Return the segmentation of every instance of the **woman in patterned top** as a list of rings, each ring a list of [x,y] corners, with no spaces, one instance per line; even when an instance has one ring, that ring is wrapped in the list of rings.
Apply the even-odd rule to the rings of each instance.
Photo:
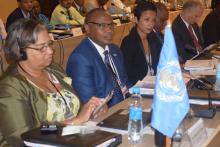
[[[11,146],[20,146],[22,143],[20,137],[22,133],[35,127],[40,126],[42,122],[69,124],[79,124],[88,121],[95,107],[102,103],[98,98],[92,97],[88,103],[81,107],[79,100],[71,86],[71,79],[67,77],[64,71],[59,65],[52,63],[54,50],[51,47],[53,41],[51,41],[46,27],[38,21],[32,20],[20,20],[12,25],[11,26],[5,43],[4,50],[8,61],[10,61],[10,65],[1,78],[0,83],[0,112],[1,116],[0,123],[0,146],[8,145]]]

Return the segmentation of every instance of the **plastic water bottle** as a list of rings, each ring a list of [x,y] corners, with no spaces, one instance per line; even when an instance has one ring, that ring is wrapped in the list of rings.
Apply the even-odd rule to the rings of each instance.
[[[218,61],[216,65],[216,76],[215,89],[216,91],[220,91],[220,61]]]
[[[132,93],[133,93],[130,101],[129,114],[128,134],[128,139],[131,144],[134,144],[142,142],[143,134],[143,129],[142,112],[142,97],[140,95],[140,88],[138,87],[133,87],[132,89]]]

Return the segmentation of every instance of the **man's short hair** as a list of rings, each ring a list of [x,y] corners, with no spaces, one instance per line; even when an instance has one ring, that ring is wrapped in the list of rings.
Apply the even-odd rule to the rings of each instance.
[[[157,13],[159,11],[163,11],[164,10],[168,12],[168,10],[165,4],[164,4],[160,2],[156,2],[155,5],[157,9]]]
[[[91,21],[91,20],[94,16],[95,13],[106,13],[106,11],[102,8],[96,8],[94,9],[93,9],[86,14],[85,19],[85,24],[86,24]]]
[[[198,7],[203,7],[202,3],[200,1],[196,0],[189,0],[185,1],[185,3],[183,5],[183,10],[197,7],[200,6]]]

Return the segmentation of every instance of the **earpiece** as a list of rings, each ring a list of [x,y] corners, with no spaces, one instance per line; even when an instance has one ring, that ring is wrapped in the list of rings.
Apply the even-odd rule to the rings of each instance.
[[[27,60],[27,54],[25,50],[20,49],[20,55],[19,59],[22,60]]]
[[[16,39],[19,50],[19,60],[27,60],[27,55],[26,51],[22,48],[21,48],[19,39],[17,36],[17,39]]]

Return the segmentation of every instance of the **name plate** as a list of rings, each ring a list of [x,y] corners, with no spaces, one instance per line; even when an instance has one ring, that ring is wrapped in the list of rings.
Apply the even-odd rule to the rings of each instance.
[[[192,127],[187,130],[187,134],[190,140],[192,146],[195,147],[200,147],[208,137],[207,136],[206,128],[204,127],[204,123],[202,119],[200,118]]]
[[[83,30],[79,27],[75,28],[72,28],[71,31],[74,37],[75,36],[79,36],[83,34],[82,31]]]

